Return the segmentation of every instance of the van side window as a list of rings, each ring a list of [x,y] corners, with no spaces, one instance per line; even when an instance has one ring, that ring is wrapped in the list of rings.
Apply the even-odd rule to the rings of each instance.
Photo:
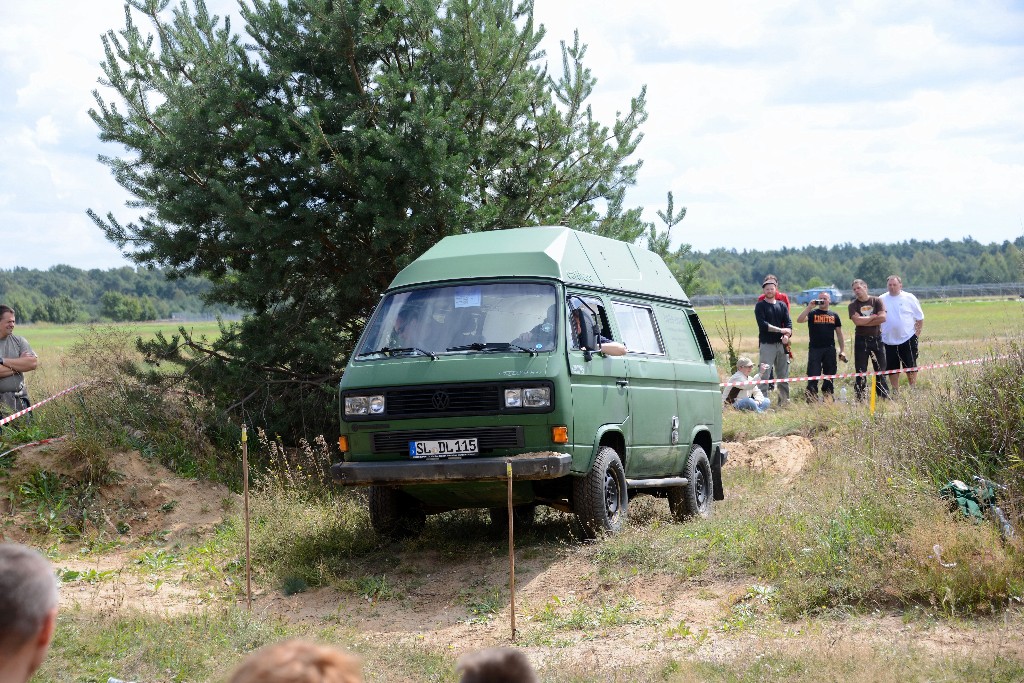
[[[568,320],[572,321],[574,310],[581,309],[585,314],[585,318],[589,320],[593,319],[599,329],[599,334],[608,339],[612,338],[608,315],[601,299],[594,297],[570,293],[567,299],[568,309]],[[569,323],[566,330],[570,347],[574,349],[581,349],[579,338],[572,330],[573,324]]]
[[[653,355],[663,355],[665,351],[657,327],[653,310],[649,307],[613,301],[612,306],[625,345],[630,353],[639,353]]]
[[[708,361],[714,360],[715,355],[709,339],[706,332],[695,311],[691,311],[688,316],[695,336],[702,353],[704,359]]]

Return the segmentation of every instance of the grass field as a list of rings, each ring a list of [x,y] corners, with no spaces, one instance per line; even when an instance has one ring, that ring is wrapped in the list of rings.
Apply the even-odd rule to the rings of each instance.
[[[196,336],[205,335],[211,338],[220,334],[216,321],[182,323],[167,321],[148,322],[101,325],[96,326],[82,325],[56,325],[45,323],[18,326],[15,333],[27,339],[41,359],[63,356],[75,344],[81,340],[84,333],[91,329],[103,329],[116,330],[124,334],[146,338],[152,338],[159,331],[168,336],[176,333],[181,325]]]

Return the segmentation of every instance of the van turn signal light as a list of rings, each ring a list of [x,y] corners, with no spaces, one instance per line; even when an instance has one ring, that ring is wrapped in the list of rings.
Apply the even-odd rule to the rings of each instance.
[[[568,443],[568,434],[566,426],[554,426],[552,429],[552,442],[560,444],[564,444]]]
[[[339,450],[343,453],[347,453],[349,449],[348,440],[347,435],[341,435],[338,439],[338,444]]]

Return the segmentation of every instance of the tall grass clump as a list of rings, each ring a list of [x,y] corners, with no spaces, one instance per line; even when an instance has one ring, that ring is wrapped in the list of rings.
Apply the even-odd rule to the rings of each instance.
[[[984,364],[957,368],[935,383],[929,392],[903,390],[898,401],[886,407],[884,418],[873,421],[871,438],[855,442],[865,460],[870,463],[874,485],[889,497],[891,514],[898,516],[901,531],[891,539],[893,548],[890,593],[902,602],[930,603],[947,613],[990,612],[1024,598],[1024,555],[1021,541],[1024,494],[1024,471],[1021,467],[1024,450],[1024,349],[1013,343],[1005,353],[993,353]],[[959,511],[954,502],[940,498],[940,488],[954,479],[974,486],[976,476],[1004,485],[997,502],[1016,531],[1015,535],[1004,535],[993,511],[981,505],[988,519],[969,518]]]
[[[302,439],[298,448],[288,449],[261,430],[257,430],[256,447],[258,457],[269,462],[267,468],[255,476],[251,505],[253,561],[276,587],[292,593],[311,587],[325,585],[338,578],[355,557],[372,551],[378,538],[373,534],[361,492],[347,489],[336,494],[332,489],[328,472],[331,461],[331,450],[322,435],[311,444]]]
[[[130,330],[108,326],[88,328],[69,353],[76,362],[76,380],[87,384],[44,412],[47,432],[69,436],[63,447],[73,456],[89,460],[103,457],[107,449],[125,448],[139,451],[143,456],[155,459],[180,475],[222,481],[237,485],[239,477],[233,459],[218,458],[237,438],[238,430],[227,422],[202,396],[181,389],[160,375],[158,368],[144,369],[142,356],[137,350]]]

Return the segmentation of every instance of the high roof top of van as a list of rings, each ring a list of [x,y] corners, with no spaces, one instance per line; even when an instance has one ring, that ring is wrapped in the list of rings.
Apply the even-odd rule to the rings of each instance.
[[[567,284],[577,284],[638,293],[676,300],[687,300],[686,295],[661,258],[652,252],[632,244],[558,226],[539,226],[454,235],[444,238],[399,273],[391,284],[391,288],[456,280],[498,277],[545,278],[560,280]]]

